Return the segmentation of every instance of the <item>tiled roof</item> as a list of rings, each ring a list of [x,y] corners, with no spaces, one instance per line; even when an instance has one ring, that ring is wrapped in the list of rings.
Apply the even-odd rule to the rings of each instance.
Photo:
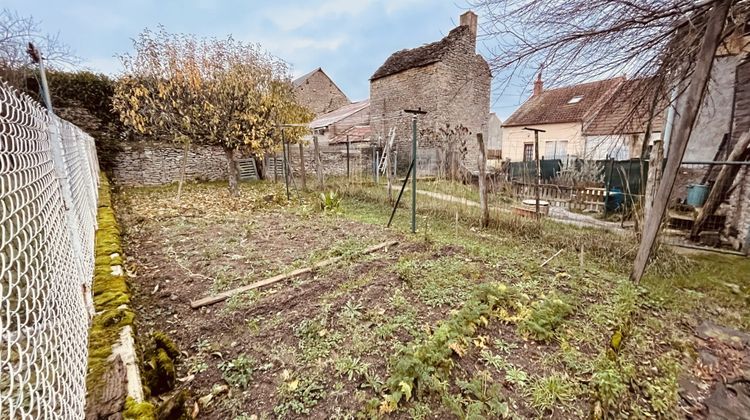
[[[361,142],[369,142],[371,138],[372,132],[370,125],[357,125],[359,126],[354,126],[348,129],[342,133],[332,138],[329,144],[335,144],[346,143],[348,138],[350,143]]]
[[[544,90],[540,94],[532,96],[505,121],[504,126],[513,126],[546,124],[583,121],[596,112],[598,108],[606,101],[618,86],[624,81],[623,77],[616,78],[553,89]],[[580,96],[580,100],[574,103],[570,103],[572,99]]]
[[[596,135],[600,136],[618,134],[626,134],[645,133],[650,111],[649,95],[645,94],[652,91],[655,87],[651,85],[652,79],[634,79],[625,81],[612,95],[610,99],[605,103],[588,124],[583,126],[583,135]],[[663,112],[658,112],[655,116],[652,126],[652,131],[661,132],[664,126]],[[657,106],[657,111],[663,110],[667,105]]]
[[[471,29],[467,26],[458,26],[449,32],[449,34],[441,40],[433,43],[427,44],[417,48],[401,50],[391,55],[380,68],[377,69],[370,80],[375,80],[413,68],[422,67],[440,61],[456,40],[466,35]]]
[[[331,125],[349,116],[366,108],[370,105],[369,99],[350,104],[333,111],[320,116],[314,120],[309,124],[310,128],[315,129],[323,128]]]

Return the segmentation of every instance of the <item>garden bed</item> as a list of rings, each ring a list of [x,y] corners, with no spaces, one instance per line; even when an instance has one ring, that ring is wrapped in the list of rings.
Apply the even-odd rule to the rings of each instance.
[[[627,258],[633,246],[631,237],[544,223],[542,232],[523,221],[496,219],[491,230],[477,230],[472,215],[439,214],[440,203],[423,206],[417,235],[408,234],[407,212],[398,213],[394,229],[383,229],[390,210],[371,196],[385,193],[379,186],[363,192],[350,191],[339,207],[320,212],[315,195],[295,195],[289,204],[279,184],[243,183],[241,198],[232,199],[221,184],[188,185],[179,204],[173,187],[125,189],[117,196],[116,207],[124,229],[127,264],[136,274],[134,299],[139,334],[165,330],[181,348],[177,388],[189,390],[188,412],[203,418],[350,418],[357,415],[408,418],[447,418],[474,415],[496,418],[500,416],[578,418],[609,411],[627,416],[672,416],[696,409],[677,395],[682,378],[710,388],[719,376],[696,376],[697,349],[714,345],[694,337],[693,328],[704,319],[745,330],[750,326],[746,298],[750,265],[747,260],[716,257],[695,261],[662,252],[651,276],[639,288],[627,282]],[[336,264],[195,311],[190,301],[244,285],[341,254],[347,258]],[[400,244],[369,255],[356,255],[358,251],[392,239]],[[711,274],[715,263],[734,265],[736,271],[717,277]],[[562,253],[541,268],[541,264],[562,248]],[[585,243],[583,264],[578,247]]]

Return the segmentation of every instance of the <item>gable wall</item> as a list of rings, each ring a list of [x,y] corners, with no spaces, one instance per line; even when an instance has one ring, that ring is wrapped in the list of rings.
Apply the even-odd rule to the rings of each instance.
[[[330,112],[350,103],[349,99],[346,96],[322,71],[318,71],[313,74],[299,86],[294,89],[295,96],[300,104],[310,109],[317,116]]]
[[[448,123],[452,126],[462,125],[468,128],[471,133],[466,142],[468,152],[463,163],[470,169],[476,169],[478,152],[476,133],[482,132],[487,140],[486,122],[489,116],[491,77],[489,67],[482,57],[474,53],[474,45],[469,35],[454,43],[451,52],[444,57],[443,61],[419,68],[414,68],[389,76],[371,81],[370,97],[371,101],[371,125],[376,139],[380,136],[385,140],[391,127],[396,127],[399,169],[404,170],[408,167],[411,154],[411,116],[403,113],[404,109],[420,109],[427,111],[427,115],[419,116],[418,130],[430,130],[434,131]],[[431,135],[419,138],[419,148],[436,148],[440,140]]]

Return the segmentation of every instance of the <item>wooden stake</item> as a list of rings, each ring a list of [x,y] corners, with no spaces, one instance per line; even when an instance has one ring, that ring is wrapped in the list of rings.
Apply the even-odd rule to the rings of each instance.
[[[579,256],[579,264],[582,269],[584,266],[584,246],[582,243],[581,246]]]
[[[564,249],[560,249],[560,250],[548,259],[541,264],[540,267],[544,267],[545,266],[556,257],[562,253]]]
[[[696,64],[689,85],[684,94],[685,99],[678,111],[680,118],[668,150],[667,161],[657,193],[654,199],[653,207],[649,211],[649,216],[645,223],[641,240],[630,278],[634,283],[639,283],[644,273],[655,244],[668,203],[698,112],[703,101],[706,86],[710,78],[715,55],[720,42],[725,22],[732,0],[719,0],[712,6],[699,52],[696,56]]]
[[[177,198],[177,202],[180,202],[182,190],[185,178],[188,155],[190,142],[186,141],[184,145],[184,151],[182,159],[182,162],[180,170],[180,176],[178,185]]]
[[[477,133],[477,139],[479,147],[478,165],[479,167],[479,185],[480,205],[481,211],[480,224],[482,228],[486,228],[489,224],[489,209],[487,196],[486,173],[486,156],[485,145],[483,140],[483,136],[481,133]]]
[[[306,171],[304,159],[304,148],[302,142],[299,143],[300,164],[300,168],[302,184],[302,190],[305,191],[307,190],[306,183]]]
[[[315,270],[338,262],[344,259],[343,255],[318,262],[310,266],[268,278],[246,286],[241,287],[197,300],[191,302],[191,307],[195,309],[221,302],[235,295],[275,283],[304,274],[309,273]],[[356,255],[364,255],[372,253],[384,248],[396,245],[398,241],[388,241],[368,248]]]

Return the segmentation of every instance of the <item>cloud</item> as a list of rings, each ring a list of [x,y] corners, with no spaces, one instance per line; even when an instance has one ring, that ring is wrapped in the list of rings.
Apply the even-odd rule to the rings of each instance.
[[[364,12],[373,4],[373,0],[325,0],[314,6],[309,6],[291,5],[267,9],[265,15],[277,28],[287,31],[298,29],[303,27],[313,22],[323,19],[334,19],[357,16]]]
[[[345,37],[341,36],[316,38],[310,37],[282,36],[278,37],[257,40],[263,47],[275,55],[281,58],[298,56],[302,52],[325,51],[329,52],[338,50],[346,41]]]

